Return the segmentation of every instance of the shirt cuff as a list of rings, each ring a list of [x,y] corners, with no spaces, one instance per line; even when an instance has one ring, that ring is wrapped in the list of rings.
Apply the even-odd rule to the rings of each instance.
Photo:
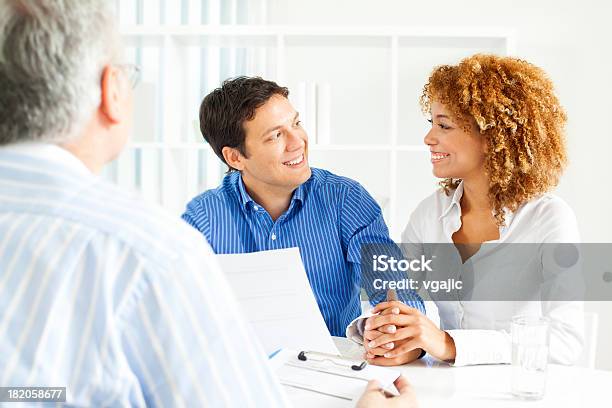
[[[364,325],[365,327],[365,321],[370,317],[375,315],[371,313],[365,313],[353,320],[347,327],[345,333],[347,338],[356,343],[363,346],[363,335],[365,330]]]
[[[485,364],[507,364],[511,362],[511,342],[510,337],[506,332],[491,330],[476,330],[461,329],[457,330],[445,330],[453,339],[455,345],[456,353],[455,361],[450,363],[455,366],[461,366]]]

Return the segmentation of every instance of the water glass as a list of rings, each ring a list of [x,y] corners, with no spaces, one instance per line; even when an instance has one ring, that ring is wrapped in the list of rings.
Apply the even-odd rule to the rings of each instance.
[[[512,340],[512,394],[520,399],[535,400],[544,398],[547,368],[549,350],[550,320],[544,317],[524,316],[515,316],[512,320],[511,332]]]

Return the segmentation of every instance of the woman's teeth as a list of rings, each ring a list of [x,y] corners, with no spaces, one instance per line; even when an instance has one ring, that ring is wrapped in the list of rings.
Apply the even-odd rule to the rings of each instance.
[[[449,156],[449,154],[443,153],[432,153],[431,156],[432,159],[435,160],[441,160]]]
[[[299,164],[303,161],[304,157],[303,153],[302,155],[295,159],[291,161],[285,162],[282,164],[289,166],[291,166]]]

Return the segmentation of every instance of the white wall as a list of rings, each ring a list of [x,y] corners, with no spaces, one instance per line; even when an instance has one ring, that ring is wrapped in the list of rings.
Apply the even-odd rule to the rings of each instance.
[[[607,157],[612,150],[612,124],[609,120],[612,108],[609,97],[612,93],[612,49],[608,41],[612,36],[612,26],[609,21],[612,11],[612,3],[595,0],[525,0],[503,1],[481,0],[420,2],[403,0],[269,0],[268,19],[269,24],[344,26],[358,25],[379,26],[403,26],[508,27],[517,29],[517,42],[516,55],[545,69],[555,83],[562,102],[569,116],[568,133],[570,165],[557,191],[574,209],[580,226],[583,242],[612,242],[612,216],[608,213],[612,206],[612,190],[608,181],[612,173],[612,158]],[[600,313],[600,329],[597,367],[612,370],[612,302],[591,302],[586,305],[587,309]]]

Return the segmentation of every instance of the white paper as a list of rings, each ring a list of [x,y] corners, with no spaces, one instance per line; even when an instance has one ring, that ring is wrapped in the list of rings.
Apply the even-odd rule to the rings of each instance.
[[[266,352],[270,354],[279,349],[313,350],[336,355],[340,354],[334,343],[321,314],[306,275],[298,248],[285,249],[242,254],[231,254],[217,255],[222,268],[241,305],[247,321],[251,324]]]
[[[362,394],[369,380],[377,379],[383,388],[397,395],[393,382],[402,374],[399,370],[383,367],[368,365],[363,370],[357,371],[350,369],[352,364],[360,365],[361,361],[336,358],[329,358],[316,354],[307,354],[308,361],[300,361],[297,357],[298,352],[294,350],[283,350],[271,359],[271,365],[288,395],[294,407],[309,407],[313,406],[322,407],[353,407],[358,399]]]

